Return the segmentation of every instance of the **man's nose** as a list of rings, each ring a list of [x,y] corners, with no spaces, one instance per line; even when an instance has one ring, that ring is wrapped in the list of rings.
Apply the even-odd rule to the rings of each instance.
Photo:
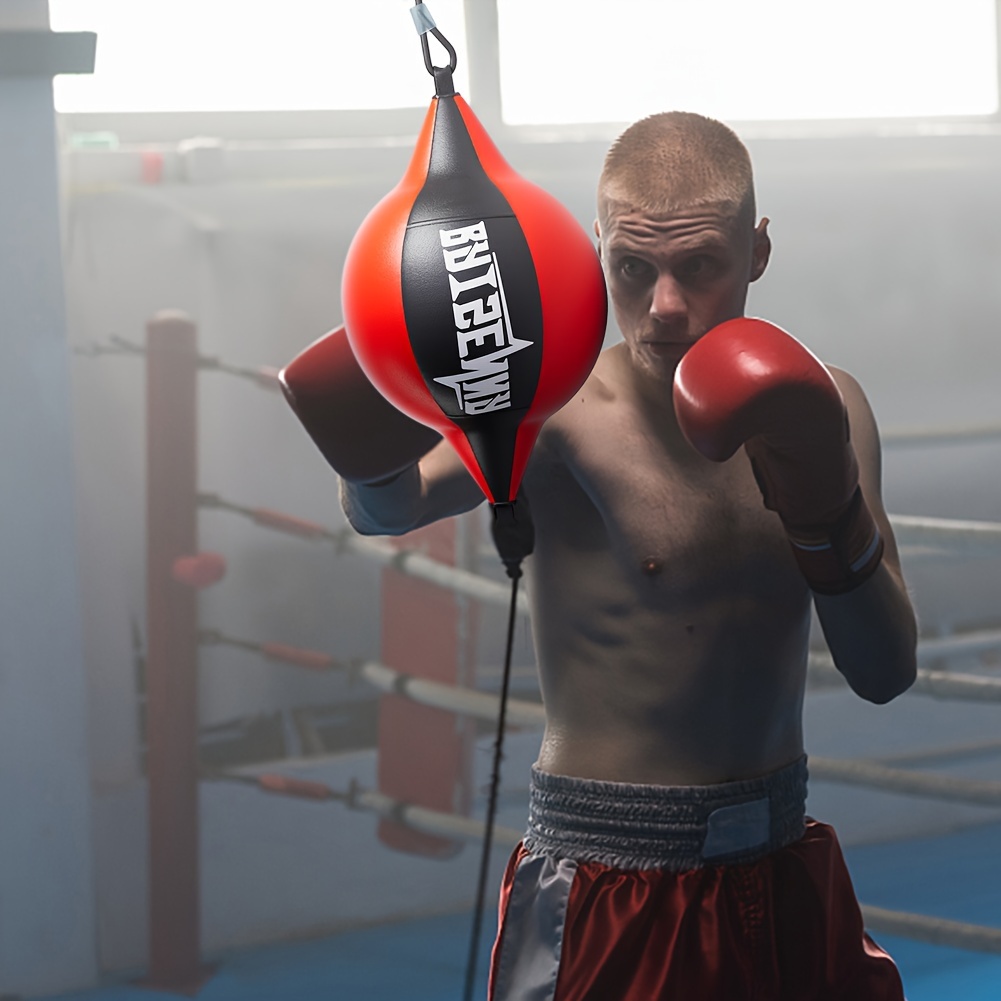
[[[654,286],[650,310],[650,315],[656,322],[667,325],[674,325],[687,318],[687,302],[682,290],[671,274],[659,274]]]

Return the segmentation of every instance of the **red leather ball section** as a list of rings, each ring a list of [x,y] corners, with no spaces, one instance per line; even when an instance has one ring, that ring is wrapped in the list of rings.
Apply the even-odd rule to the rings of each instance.
[[[400,184],[379,203],[362,223],[348,252],[343,275],[342,306],[352,350],[371,383],[400,411],[447,436],[490,501],[513,500],[542,423],[572,397],[586,379],[601,349],[607,316],[607,301],[600,261],[589,236],[564,206],[546,192],[517,174],[506,162],[467,104],[458,96],[455,101],[483,169],[511,207],[528,244],[537,277],[542,311],[542,365],[532,404],[522,418],[516,436],[509,497],[493,497],[462,429],[442,412],[428,388],[411,349],[404,312],[401,273],[403,243],[410,212],[422,188],[429,163],[437,102],[432,102],[409,166]],[[517,287],[506,287],[508,297],[518,296]],[[442,330],[443,338],[454,339],[454,330]]]
[[[404,311],[401,277],[403,243],[411,209],[425,181],[430,154],[436,104],[431,103],[408,168],[399,184],[374,207],[361,224],[348,250],[342,276],[342,307],[350,345],[356,359],[368,378],[384,397],[398,409],[414,419],[444,433],[446,423],[451,427],[428,391],[411,349]]]

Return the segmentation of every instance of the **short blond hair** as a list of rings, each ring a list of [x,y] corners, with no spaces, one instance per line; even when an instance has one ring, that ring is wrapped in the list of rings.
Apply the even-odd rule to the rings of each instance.
[[[634,123],[617,138],[606,155],[598,187],[598,218],[603,221],[608,201],[623,202],[654,215],[664,215],[680,209],[706,205],[717,205],[729,210],[742,221],[746,218],[753,228],[756,209],[751,162],[747,149],[734,132],[721,122],[695,113],[674,111],[652,115]]]

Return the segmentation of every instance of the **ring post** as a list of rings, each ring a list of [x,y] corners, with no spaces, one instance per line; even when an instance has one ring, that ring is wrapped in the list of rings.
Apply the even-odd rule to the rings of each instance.
[[[378,792],[422,808],[468,816],[472,805],[472,755],[476,723],[457,716],[454,711],[415,703],[404,694],[386,693],[380,697],[378,731]],[[475,604],[448,590],[428,585],[389,566],[382,571],[382,662],[389,667],[421,679],[451,686],[473,686],[478,615]],[[476,533],[470,519],[452,519],[430,525],[395,541],[399,548],[418,545],[431,557],[451,565],[461,565]],[[451,858],[464,847],[460,840],[418,831],[394,818],[382,817],[377,836],[384,845],[397,851],[435,858]]]
[[[166,312],[155,315],[147,324],[147,702],[146,717],[149,836],[149,970],[144,986],[180,993],[194,993],[210,972],[200,961],[200,933],[197,720],[197,592],[174,578],[175,560],[197,553],[197,425],[196,402],[198,355],[196,326],[184,313]]]

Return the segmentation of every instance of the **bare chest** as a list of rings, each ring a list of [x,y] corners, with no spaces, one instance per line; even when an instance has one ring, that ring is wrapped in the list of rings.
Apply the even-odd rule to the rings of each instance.
[[[787,592],[799,584],[779,520],[765,508],[743,449],[725,464],[711,463],[667,439],[635,413],[616,413],[610,408],[596,420],[579,420],[565,435],[561,457],[533,471],[534,491],[531,496],[544,552],[556,553],[564,563],[571,552],[581,561],[588,559],[597,572],[607,574],[639,597],[646,597],[654,603],[710,600],[724,590],[751,593],[760,598]]]

